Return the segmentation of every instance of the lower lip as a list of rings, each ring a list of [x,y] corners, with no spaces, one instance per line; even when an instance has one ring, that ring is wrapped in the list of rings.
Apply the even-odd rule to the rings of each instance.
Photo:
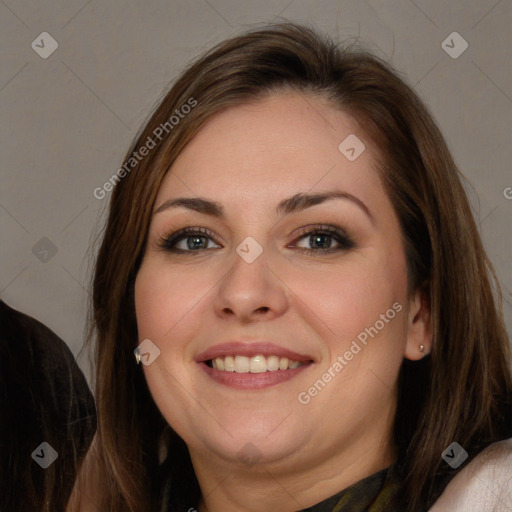
[[[250,389],[260,389],[270,387],[289,380],[293,378],[310,366],[313,363],[308,363],[299,367],[294,369],[270,371],[259,373],[241,373],[217,370],[210,367],[204,362],[198,364],[212,379],[219,383],[233,388],[249,390]]]

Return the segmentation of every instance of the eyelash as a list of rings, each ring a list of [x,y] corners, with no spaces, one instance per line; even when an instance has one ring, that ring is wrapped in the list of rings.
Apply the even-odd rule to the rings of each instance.
[[[342,230],[336,226],[324,225],[308,226],[301,229],[300,234],[296,240],[303,238],[308,235],[317,234],[328,236],[334,238],[340,245],[340,247],[330,249],[314,249],[300,248],[303,253],[310,254],[325,254],[352,249],[355,245],[352,239]],[[157,245],[162,249],[169,252],[181,254],[188,253],[197,253],[202,250],[189,250],[177,249],[173,246],[183,239],[194,236],[206,236],[213,239],[213,235],[207,228],[194,228],[188,227],[161,237]],[[203,249],[207,251],[212,249]]]

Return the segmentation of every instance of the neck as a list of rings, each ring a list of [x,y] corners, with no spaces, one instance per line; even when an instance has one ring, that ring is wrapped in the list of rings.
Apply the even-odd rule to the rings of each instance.
[[[390,466],[396,457],[389,442],[377,439],[375,443],[369,443],[367,436],[362,436],[360,440],[348,444],[343,448],[330,451],[329,455],[319,454],[306,460],[303,453],[298,460],[292,460],[291,456],[277,463],[241,467],[214,456],[205,457],[191,451],[191,457],[202,494],[198,512],[229,512],[233,511],[264,512],[271,510],[279,510],[285,512],[299,511],[312,506],[340,492],[362,479]]]

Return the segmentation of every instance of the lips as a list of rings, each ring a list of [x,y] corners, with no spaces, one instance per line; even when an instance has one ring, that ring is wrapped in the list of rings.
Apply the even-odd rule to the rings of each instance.
[[[195,359],[203,371],[216,382],[238,389],[259,389],[271,386],[291,379],[315,362],[311,356],[299,353],[279,346],[270,342],[259,341],[251,342],[231,342],[217,345],[199,354]]]

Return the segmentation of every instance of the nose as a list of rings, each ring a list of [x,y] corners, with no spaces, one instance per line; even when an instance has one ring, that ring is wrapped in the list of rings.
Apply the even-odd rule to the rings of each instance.
[[[277,269],[271,267],[264,251],[255,261],[249,263],[235,253],[232,265],[221,281],[216,294],[214,307],[217,315],[224,318],[232,317],[243,323],[265,320],[270,320],[280,316],[287,310],[289,302],[287,294],[287,288],[283,281],[279,278]]]

